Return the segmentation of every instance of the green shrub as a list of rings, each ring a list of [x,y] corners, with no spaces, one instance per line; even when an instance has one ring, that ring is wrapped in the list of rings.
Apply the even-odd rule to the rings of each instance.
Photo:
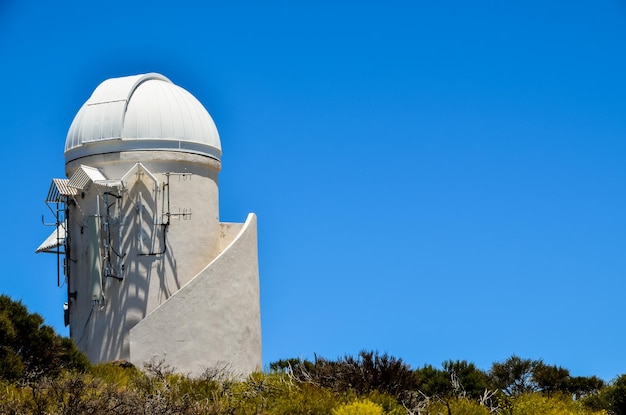
[[[14,301],[6,295],[0,295],[0,378],[13,381],[22,380],[32,380],[41,377],[55,377],[65,369],[70,369],[84,371],[90,366],[87,358],[77,348],[71,339],[61,337],[55,333],[52,327],[43,324],[43,318],[35,313],[29,313],[26,307],[19,301]]]
[[[394,397],[390,395],[385,393],[381,393],[377,391],[372,391],[363,397],[374,403],[380,405],[383,409],[384,414],[389,415],[406,415],[407,411],[402,405],[402,403],[399,403]],[[403,403],[410,406],[411,402],[405,402]]]
[[[263,410],[273,415],[328,415],[333,408],[345,402],[343,395],[314,383],[298,381],[289,374],[257,374],[242,385],[245,389],[249,411],[245,413],[263,413],[259,412],[250,412],[250,403],[254,403],[258,410]]]
[[[609,385],[604,387],[596,393],[587,396],[581,400],[588,409],[595,410],[605,410],[612,415],[626,415],[626,374],[623,374],[612,381]]]
[[[426,408],[427,410],[423,413],[430,414],[440,414],[463,415],[490,415],[489,409],[468,398],[450,398],[452,399],[440,400],[434,400],[429,403]]]
[[[605,415],[608,413],[604,410],[596,411],[586,408],[580,401],[574,401],[569,395],[549,396],[538,393],[532,393],[530,394],[523,394],[516,397],[510,401],[510,413],[514,415]]]
[[[332,410],[332,415],[383,415],[383,407],[367,399],[362,399],[346,404],[342,405],[337,408]]]
[[[373,391],[386,393],[394,397],[400,402],[404,400],[408,394],[415,389],[415,378],[409,366],[400,359],[391,356],[386,353],[380,354],[374,351],[361,351],[356,357],[347,355],[334,361],[316,356],[315,362],[295,359],[280,360],[269,365],[274,370],[290,373],[300,382],[312,382],[341,393],[353,392],[357,394],[366,394]]]
[[[115,362],[105,363],[94,365],[90,368],[89,373],[107,383],[114,384],[114,385],[126,387],[136,381],[138,377],[142,375],[142,373],[132,365],[121,365]]]

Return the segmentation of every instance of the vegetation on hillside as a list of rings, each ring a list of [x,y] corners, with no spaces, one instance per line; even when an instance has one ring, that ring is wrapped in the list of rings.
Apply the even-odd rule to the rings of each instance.
[[[89,362],[70,339],[58,335],[52,327],[43,324],[43,318],[35,313],[29,313],[27,309],[21,302],[15,301],[5,295],[0,295],[0,379],[15,381],[23,379],[36,379],[42,376],[55,376],[65,369],[83,371],[88,368]]]
[[[269,370],[252,374],[244,379],[237,378],[223,369],[210,368],[197,378],[178,373],[164,362],[149,362],[140,370],[123,361],[91,366],[70,340],[60,337],[35,314],[30,314],[22,304],[0,295],[0,414],[158,414],[335,415],[626,415],[626,374],[607,384],[597,377],[572,377],[567,369],[535,360],[512,356],[502,362],[495,362],[487,372],[466,361],[446,361],[438,368],[429,365],[413,370],[399,358],[370,351],[362,351],[356,356],[346,356],[333,360],[317,357],[313,361],[298,359],[281,360],[270,364]]]

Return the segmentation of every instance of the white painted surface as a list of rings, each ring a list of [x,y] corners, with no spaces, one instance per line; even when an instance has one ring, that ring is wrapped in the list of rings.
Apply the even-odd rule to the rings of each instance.
[[[106,80],[99,85],[74,118],[67,135],[65,149],[66,162],[89,155],[115,152],[141,150],[160,150],[179,151],[205,155],[221,159],[221,145],[218,132],[213,120],[202,104],[191,94],[159,74],[145,74]]]
[[[105,197],[105,192],[116,194],[117,190],[92,184],[82,191],[69,211],[68,231],[70,235],[70,291],[77,291],[77,298],[70,302],[71,335],[92,361],[97,362],[129,358],[128,333],[131,328],[189,281],[219,254],[220,226],[219,222],[217,176],[219,163],[211,158],[181,153],[172,158],[170,152],[129,152],[86,157],[66,165],[68,175],[72,174],[78,163],[100,168],[107,179],[121,179],[128,171],[135,172],[134,177],[127,178],[127,186],[122,192],[119,207],[114,196]],[[104,301],[97,307],[87,300],[81,275],[89,275],[91,252],[88,248],[88,236],[91,232],[88,218],[100,212],[102,224],[109,204],[109,240],[101,239],[101,250],[107,243],[112,247],[110,257],[113,275],[123,280],[104,278],[103,287]],[[135,167],[141,160],[149,173]],[[152,176],[159,178],[159,187],[155,190]],[[120,264],[124,267],[122,275],[117,275]],[[166,173],[170,173],[169,186]]]
[[[197,376],[208,367],[222,367],[225,363],[234,374],[245,374],[261,369],[261,344],[259,290],[258,278],[256,216],[250,213],[245,224],[227,248],[210,264],[178,291],[131,329],[130,336],[131,361],[137,365],[152,359],[175,363],[177,370]]]
[[[140,366],[148,358],[161,357],[181,371],[197,374],[207,367],[227,363],[235,373],[245,374],[261,367],[261,341],[256,219],[252,213],[245,224],[219,223],[218,174],[221,168],[221,143],[213,121],[202,105],[189,93],[157,73],[109,80],[102,83],[75,117],[66,140],[66,176],[71,177],[78,171],[96,169],[107,181],[93,180],[89,175],[68,206],[67,235],[70,335],[93,363],[127,358]],[[92,295],[94,266],[97,256],[102,277],[102,296],[94,302]],[[93,241],[92,235],[99,235],[99,243]]]

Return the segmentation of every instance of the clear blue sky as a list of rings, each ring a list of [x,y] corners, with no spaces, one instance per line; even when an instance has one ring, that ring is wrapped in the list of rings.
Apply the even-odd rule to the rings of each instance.
[[[287,357],[337,357],[367,349],[389,352],[415,367],[463,358],[484,369],[514,354],[564,366],[575,375],[597,375],[608,380],[626,371],[626,2],[614,0],[582,1],[293,2],[83,1],[39,2],[4,0],[0,1],[0,62],[3,188],[0,291],[22,301],[63,334],[62,309],[66,288],[56,288],[56,257],[33,252],[52,230],[41,225],[41,214],[51,219],[44,201],[52,177],[64,177],[64,138],[75,113],[99,83],[106,78],[157,71],[193,93],[211,113],[220,131],[224,153],[220,185],[221,220],[242,222],[250,210],[258,214],[264,363]]]

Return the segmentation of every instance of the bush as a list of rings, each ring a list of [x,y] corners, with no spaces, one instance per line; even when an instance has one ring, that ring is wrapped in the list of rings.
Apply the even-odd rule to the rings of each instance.
[[[406,402],[400,403],[393,397],[385,393],[375,391],[363,396],[368,400],[376,404],[380,405],[383,409],[383,413],[387,415],[406,415],[407,411],[405,407],[401,405],[403,404],[410,405],[410,402]]]
[[[374,403],[367,399],[359,400],[346,404],[342,405],[337,408],[332,410],[332,415],[383,415],[383,409],[379,404]]]
[[[0,378],[12,381],[21,380],[30,380],[45,376],[56,376],[64,369],[70,369],[84,371],[90,366],[87,358],[77,348],[72,340],[57,335],[51,327],[43,324],[43,318],[35,313],[29,313],[26,307],[19,301],[14,301],[5,295],[0,295]]]
[[[416,369],[413,373],[416,390],[417,389],[424,395],[429,397],[438,396],[448,396],[452,394],[452,389],[449,374],[442,370],[436,368],[431,365],[426,365],[419,369]]]
[[[442,364],[444,370],[447,374],[452,391],[456,397],[468,397],[474,399],[478,399],[483,396],[486,390],[493,389],[488,380],[487,374],[479,369],[472,363],[462,360],[453,361],[449,360]]]
[[[508,413],[524,415],[606,415],[606,411],[602,410],[598,411],[591,410],[587,408],[579,401],[573,401],[569,395],[553,396],[549,396],[537,393],[523,394],[518,396],[511,400]]]
[[[605,410],[612,415],[626,415],[626,374],[623,374],[611,382],[611,384],[603,388],[596,394],[589,395],[582,400],[586,407],[595,410]]]
[[[426,414],[472,415],[490,415],[490,410],[474,401],[466,398],[452,398],[448,400],[436,400],[430,403],[427,407]]]
[[[272,369],[291,373],[299,382],[312,382],[324,387],[330,388],[338,392],[353,392],[357,394],[366,394],[373,391],[389,394],[401,402],[415,389],[415,379],[409,366],[400,359],[376,352],[361,351],[357,357],[345,356],[334,361],[316,357],[314,362],[292,359],[275,362],[270,365]]]

